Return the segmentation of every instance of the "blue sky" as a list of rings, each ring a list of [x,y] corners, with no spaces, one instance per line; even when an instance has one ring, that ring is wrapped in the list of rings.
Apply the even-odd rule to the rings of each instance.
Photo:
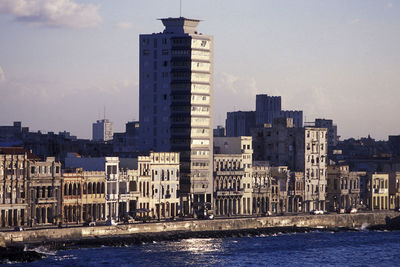
[[[260,93],[282,96],[284,109],[302,109],[308,122],[318,117],[333,119],[338,125],[339,134],[344,138],[365,136],[369,134],[378,139],[387,139],[388,135],[400,134],[400,107],[397,102],[400,98],[400,1],[288,1],[182,0],[183,16],[203,20],[198,27],[199,31],[214,36],[215,48],[214,102],[215,106],[214,124],[223,124],[227,111],[240,110],[250,110],[255,108],[255,94]],[[138,34],[162,31],[162,24],[156,18],[179,16],[179,0],[149,0],[145,1],[119,0],[108,1],[58,0],[0,0],[0,125],[9,125],[17,119],[33,130],[56,131],[67,130],[80,137],[91,137],[91,123],[102,117],[104,104],[108,119],[114,122],[115,131],[122,131],[126,122],[138,118]]]

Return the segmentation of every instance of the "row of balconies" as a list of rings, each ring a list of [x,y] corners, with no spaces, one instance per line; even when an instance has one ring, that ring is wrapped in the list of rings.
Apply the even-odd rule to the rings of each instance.
[[[217,196],[242,196],[244,194],[243,189],[239,189],[241,190],[217,190],[216,193]]]
[[[386,188],[375,188],[374,190],[373,188],[373,193],[376,194],[386,194],[388,193],[388,189]]]
[[[217,174],[215,175],[222,176],[226,176],[230,175],[237,176],[242,176],[246,173],[242,170],[219,170],[215,172]]]

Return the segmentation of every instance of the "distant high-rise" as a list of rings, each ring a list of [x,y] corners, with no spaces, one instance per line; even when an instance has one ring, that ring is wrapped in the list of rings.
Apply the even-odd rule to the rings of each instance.
[[[113,132],[112,121],[111,123],[108,119],[105,119],[101,120],[97,120],[97,122],[95,123],[93,123],[92,133],[92,137],[93,141],[108,141],[113,139]]]
[[[211,207],[213,188],[212,165],[213,138],[212,123],[213,37],[198,33],[196,29],[199,20],[180,17],[160,19],[165,27],[163,33],[144,34],[140,35],[140,65],[139,102],[140,142],[139,147],[140,151],[180,152],[180,192],[183,204],[182,209],[185,214],[189,212]]]
[[[250,133],[251,128],[257,127],[256,126],[256,112],[252,111],[237,111],[233,112],[227,112],[226,127],[226,136],[231,137],[247,136],[251,136],[251,131]]]
[[[303,112],[294,110],[282,110],[281,103],[281,96],[269,96],[266,94],[260,94],[256,96],[256,123],[258,126],[262,126],[265,124],[272,124],[275,118],[292,118],[295,127],[303,127]]]
[[[273,120],[278,117],[280,116],[281,108],[281,97],[279,96],[269,96],[265,94],[258,94],[260,95],[256,95],[256,124],[259,125],[268,124],[272,124]]]

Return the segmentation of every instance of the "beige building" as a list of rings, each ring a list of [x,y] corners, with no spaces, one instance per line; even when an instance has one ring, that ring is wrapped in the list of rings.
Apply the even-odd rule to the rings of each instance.
[[[61,169],[61,162],[56,162],[54,157],[48,157],[45,161],[29,160],[28,163],[28,188],[29,210],[29,221],[31,226],[35,225],[54,224],[61,222],[62,210],[62,192]]]
[[[106,209],[106,197],[105,193],[106,175],[105,171],[82,171],[83,178],[82,207],[83,208],[82,215],[83,221],[104,221],[106,218],[105,207]]]
[[[288,194],[290,178],[290,171],[287,166],[280,166],[278,167],[271,167],[271,175],[276,182],[277,182],[278,188],[278,189],[274,191],[277,196],[277,212],[279,213],[283,213],[288,212]]]
[[[29,208],[27,198],[27,172],[28,158],[32,159],[33,155],[29,154],[22,148],[0,148],[0,184],[1,182],[0,191],[0,227],[11,227],[25,225],[28,223],[28,215],[29,217],[28,208]]]
[[[332,211],[340,211],[342,210],[347,211],[353,208],[359,208],[361,203],[360,188],[360,176],[364,176],[366,174],[363,172],[350,172],[348,165],[339,164],[337,165],[331,165],[327,167],[327,210]]]
[[[126,173],[128,177],[129,185],[129,195],[130,193],[129,202],[128,213],[132,215],[133,215],[134,211],[138,209],[138,206],[140,194],[138,186],[139,177],[138,173],[139,174],[138,170],[127,170]]]
[[[366,204],[369,209],[374,210],[385,210],[389,209],[389,174],[383,173],[367,173],[366,196]]]
[[[399,209],[400,207],[400,172],[391,172],[389,175],[389,185],[390,205],[390,209]]]
[[[215,215],[234,215],[243,214],[242,202],[243,196],[243,185],[242,183],[244,172],[243,168],[242,155],[238,154],[214,154],[214,185]]]
[[[288,193],[288,212],[303,212],[302,203],[303,205],[304,193],[305,180],[304,177],[304,172],[292,172],[291,171],[290,176],[287,195]]]
[[[63,189],[62,200],[62,219],[64,223],[79,223],[83,222],[83,214],[82,192],[83,176],[83,172],[81,168],[73,169],[64,170],[62,177],[62,185]]]
[[[214,137],[214,184],[215,214],[218,215],[234,215],[238,214],[243,215],[252,213],[252,192],[253,190],[252,185],[253,179],[252,156],[253,152],[252,145],[252,137],[240,136],[242,137]]]

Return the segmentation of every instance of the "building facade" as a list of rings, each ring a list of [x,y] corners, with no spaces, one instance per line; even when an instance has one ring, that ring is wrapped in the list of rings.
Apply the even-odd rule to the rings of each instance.
[[[212,125],[213,40],[212,36],[198,33],[196,27],[200,20],[189,19],[181,17],[161,19],[165,27],[162,33],[140,35],[139,114],[140,122],[140,142],[139,147],[141,151],[174,152],[180,152],[180,191],[183,201],[183,213],[189,214],[206,205],[211,209],[213,189],[212,165],[213,161],[212,152],[213,136]]]
[[[256,112],[254,111],[236,111],[234,112],[227,112],[226,127],[226,135],[227,137],[250,136],[251,134],[250,129],[256,127]]]
[[[65,164],[67,168],[81,168],[85,171],[101,171],[105,172],[106,176],[105,192],[106,204],[106,208],[105,213],[106,219],[119,219],[120,212],[119,211],[119,204],[120,200],[119,195],[119,157],[109,157],[87,158],[81,157],[75,153],[69,153],[65,160]]]
[[[269,96],[265,94],[256,95],[256,126],[262,126],[265,124],[272,124],[275,118],[292,118],[295,127],[303,127],[303,112],[294,110],[282,110],[281,100],[281,96]]]
[[[327,168],[327,190],[326,194],[327,210],[340,212],[341,211],[348,211],[354,208],[358,208],[361,206],[360,183],[360,176],[365,175],[364,173],[356,172],[349,172],[349,165],[339,164],[337,165],[329,165]]]
[[[83,190],[82,195],[82,217],[83,221],[87,222],[94,221],[102,221],[106,220],[106,195],[105,191],[106,181],[106,173],[103,171],[83,171],[82,174],[83,178],[82,185]]]
[[[113,140],[113,130],[112,121],[111,123],[108,119],[105,119],[101,120],[97,120],[96,123],[93,123],[92,128],[92,140],[94,141],[98,141],[103,142]]]
[[[65,170],[62,175],[62,185],[63,189],[62,200],[62,219],[63,223],[69,224],[74,223],[78,224],[83,222],[82,214],[83,210],[82,195],[83,173],[82,168],[73,169]]]
[[[366,196],[365,202],[368,209],[373,210],[389,210],[389,174],[385,173],[368,173],[366,179],[366,192],[365,196]]]
[[[143,210],[144,214],[152,217],[158,219],[174,218],[181,213],[180,206],[180,199],[178,194],[179,190],[179,174],[180,170],[179,153],[167,152],[150,152],[149,156],[138,156],[139,176],[139,190],[140,194],[139,201],[139,207]]]
[[[61,222],[62,210],[62,190],[61,167],[61,162],[56,162],[54,157],[49,157],[44,161],[29,160],[28,165],[28,192],[29,214],[29,222],[31,226],[37,225],[54,224]]]
[[[291,170],[297,172],[304,172],[305,176],[305,192],[303,202],[304,211],[311,211],[317,209],[325,209],[326,173],[327,147],[326,128],[308,127],[295,127],[292,118],[277,118],[272,125],[267,124],[253,131],[254,149],[255,150],[254,157],[258,160],[270,161],[271,166],[286,166]]]
[[[0,227],[10,227],[26,225],[28,224],[28,215],[29,217],[28,208],[29,208],[27,195],[28,193],[27,186],[27,176],[28,154],[23,148],[0,148],[0,211]]]
[[[218,137],[214,138],[214,150],[215,154],[214,159],[214,185],[215,191],[214,195],[218,200],[214,204],[219,205],[217,215],[236,214],[251,214],[252,206],[252,156],[253,152],[252,143],[252,138],[249,136],[241,136],[239,137]]]
[[[389,184],[390,204],[390,209],[397,209],[397,211],[400,207],[400,172],[391,172],[389,175]]]

